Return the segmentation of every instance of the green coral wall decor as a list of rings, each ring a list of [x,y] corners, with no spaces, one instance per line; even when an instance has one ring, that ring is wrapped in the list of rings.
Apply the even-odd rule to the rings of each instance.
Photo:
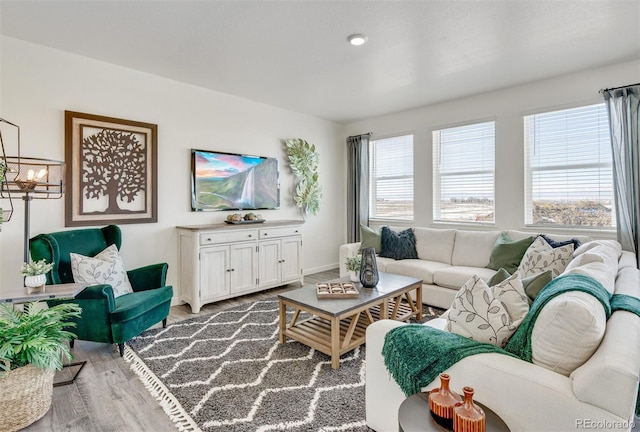
[[[294,201],[297,207],[301,208],[305,214],[310,214],[315,215],[318,213],[322,196],[322,188],[318,180],[318,173],[319,157],[315,146],[300,138],[286,140],[285,142],[291,169],[298,179],[298,183],[296,187]]]

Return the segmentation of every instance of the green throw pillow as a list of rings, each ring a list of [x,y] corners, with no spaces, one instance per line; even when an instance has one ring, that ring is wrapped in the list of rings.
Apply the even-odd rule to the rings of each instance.
[[[507,272],[504,268],[500,268],[487,282],[488,287],[492,287],[507,279],[511,276],[508,271]]]
[[[489,264],[485,267],[495,270],[503,268],[512,275],[518,268],[525,253],[534,240],[534,236],[513,242],[505,233],[501,233],[501,234],[496,241],[492,250]]]
[[[361,249],[368,247],[374,248],[376,253],[379,253],[381,250],[381,232],[379,231],[376,232],[367,226],[363,225],[360,225],[361,241]]]
[[[523,286],[526,294],[529,299],[530,304],[534,301],[536,297],[545,286],[552,280],[553,276],[552,270],[548,270],[541,273],[536,274],[532,276],[522,279]]]

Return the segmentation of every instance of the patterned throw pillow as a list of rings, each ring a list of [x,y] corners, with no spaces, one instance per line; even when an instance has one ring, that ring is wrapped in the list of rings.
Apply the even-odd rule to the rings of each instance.
[[[477,275],[468,280],[458,292],[451,307],[448,312],[446,330],[482,342],[504,347],[528,312],[529,306],[519,277],[515,274],[494,287],[490,287],[481,279]]]
[[[115,245],[111,245],[94,257],[87,257],[79,254],[71,253],[71,269],[75,282],[93,284],[108,284],[112,286],[115,298],[125,294],[134,292],[128,278],[123,262]]]
[[[560,247],[554,248],[542,237],[538,236],[527,250],[517,270],[517,272],[522,279],[541,273],[547,270],[551,270],[554,278],[560,275],[565,269],[573,257],[574,245],[571,243]]]
[[[414,231],[410,228],[398,233],[385,226],[383,226],[381,230],[381,248],[379,255],[382,257],[392,258],[396,260],[411,259],[418,259],[416,248],[416,241]]]

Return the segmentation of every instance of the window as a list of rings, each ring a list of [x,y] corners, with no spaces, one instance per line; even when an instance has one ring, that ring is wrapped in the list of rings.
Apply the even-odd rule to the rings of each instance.
[[[413,188],[413,134],[375,140],[371,140],[369,150],[370,176],[370,195],[369,208],[370,218],[375,219],[413,220],[413,203],[414,199]]]
[[[525,166],[525,220],[527,224],[610,228],[614,226],[614,209],[611,148],[607,113],[605,103],[589,106],[524,116]]]
[[[492,121],[433,131],[434,167],[434,220],[452,222],[494,222],[495,122]]]

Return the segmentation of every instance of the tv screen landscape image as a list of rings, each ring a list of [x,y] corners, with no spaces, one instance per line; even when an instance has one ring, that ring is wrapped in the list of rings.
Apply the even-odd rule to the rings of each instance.
[[[278,160],[275,158],[198,150],[192,149],[192,211],[219,210],[246,210],[275,209],[279,208],[280,201]]]

